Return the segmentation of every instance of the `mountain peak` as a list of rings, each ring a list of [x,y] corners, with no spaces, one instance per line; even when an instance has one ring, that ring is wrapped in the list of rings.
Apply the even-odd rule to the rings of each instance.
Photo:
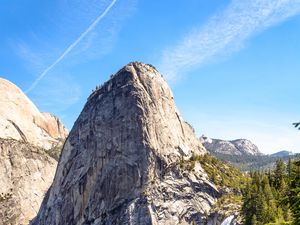
[[[291,151],[283,150],[278,152],[277,152],[270,155],[270,156],[275,157],[285,157],[294,155],[295,154]]]
[[[169,145],[168,152],[164,152],[164,157],[170,154],[174,155],[174,158],[170,157],[166,160],[176,159],[183,157],[191,157],[193,152],[191,150],[192,148],[195,154],[202,154],[205,150],[197,138],[191,138],[185,141],[185,136],[195,137],[194,132],[191,128],[181,117],[179,112],[176,108],[172,92],[166,82],[157,70],[151,65],[139,62],[131,62],[125,66],[114,75],[96,90],[89,97],[83,112],[96,106],[101,110],[111,110],[111,117],[117,117],[121,115],[125,118],[134,114],[136,118],[135,123],[140,125],[140,129],[147,128],[148,132],[147,136],[151,136],[157,132],[155,124],[160,124],[162,136],[155,137],[159,141],[148,141],[157,149],[159,145]],[[76,120],[75,127],[78,122]],[[120,122],[116,120],[115,123]],[[168,148],[162,148],[166,150]],[[169,132],[164,132],[166,130]],[[176,146],[174,151],[174,146]]]
[[[38,109],[37,108],[21,90],[21,89],[11,82],[3,78],[0,78],[0,98],[1,106],[3,103],[6,107],[1,107],[0,109],[2,113],[6,110],[7,107],[13,107],[13,104],[17,105],[21,105],[27,110],[34,115],[39,113]],[[7,110],[6,113],[10,113]],[[9,105],[9,106],[6,105],[10,104]]]
[[[117,74],[119,74],[120,71],[129,70],[127,69],[131,70],[132,66],[136,71],[143,72],[145,74],[147,72],[155,72],[155,74],[161,76],[160,74],[154,66],[150,64],[147,64],[142,62],[134,61],[136,62],[131,62],[124,66]]]
[[[200,155],[207,153],[190,126],[183,121],[176,107],[171,90],[160,74],[155,69],[148,65],[140,63],[130,63],[124,67],[102,86],[92,93],[72,129],[62,151],[56,175],[37,217],[32,224],[109,224],[176,224],[178,220],[188,221],[197,220],[202,221],[205,211],[209,210],[219,192],[214,185],[208,180],[208,176],[199,164],[191,175],[182,175],[180,171],[180,162],[190,159],[194,155]],[[198,184],[201,192],[194,193],[194,183]],[[174,207],[174,196],[179,196],[176,201],[180,208]],[[161,214],[167,215],[162,219]],[[169,192],[166,197],[166,189]]]
[[[155,82],[159,82],[160,84],[164,84],[166,83],[163,79],[159,72],[158,72],[154,66],[140,62],[130,62],[122,68],[115,74],[111,76],[109,80],[103,84],[97,86],[95,91],[90,95],[89,99],[95,95],[100,93],[107,92],[111,90],[113,83],[115,88],[120,88],[127,84],[134,83],[140,83],[141,85],[148,86],[153,84],[149,84],[151,80]]]
[[[66,138],[68,131],[57,118],[46,113],[41,113],[25,94],[14,84],[7,80],[0,78],[0,137],[5,139],[10,138],[17,140],[22,140],[43,148],[49,149],[56,145],[58,141],[57,139],[62,139]]]
[[[245,139],[227,140],[214,139],[206,137],[207,136],[201,136],[200,139],[201,142],[205,147],[208,151],[222,154],[233,155],[261,155],[263,154],[259,151],[258,147],[249,140]]]

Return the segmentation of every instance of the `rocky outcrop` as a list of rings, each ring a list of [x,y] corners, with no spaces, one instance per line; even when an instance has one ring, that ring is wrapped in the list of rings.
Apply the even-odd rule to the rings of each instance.
[[[20,140],[25,141],[36,146],[41,147],[47,150],[52,148],[58,144],[61,140],[65,139],[68,133],[67,129],[63,125],[56,117],[48,113],[40,113],[36,107],[19,88],[7,80],[0,78],[0,138]]]
[[[35,217],[46,192],[52,183],[57,163],[53,158],[58,158],[61,148],[59,147],[63,144],[68,132],[61,122],[54,116],[48,113],[40,113],[36,107],[19,88],[10,82],[0,78],[0,175],[0,225],[19,225],[28,224],[30,220]]]
[[[209,180],[200,163],[196,163],[192,169],[186,170],[180,168],[180,164],[194,155],[200,155],[207,152],[195,135],[192,128],[184,122],[175,106],[172,93],[162,77],[153,66],[137,63],[130,63],[122,69],[100,88],[91,94],[84,108],[71,131],[62,151],[54,181],[43,202],[39,212],[32,225],[79,225],[83,224],[98,225],[135,225],[142,224],[165,225],[190,224],[194,222],[198,224],[204,224],[208,212],[220,194],[217,188]]]
[[[252,142],[246,139],[239,139],[230,141],[210,138],[203,135],[203,136],[200,137],[201,144],[202,143],[208,151],[214,153],[218,153],[228,155],[262,155],[257,146],[252,143]]]
[[[243,224],[242,219],[243,221],[240,211],[241,213],[241,204],[231,203],[227,204],[223,204],[222,207],[217,206],[212,209],[208,217],[206,225],[241,225]]]
[[[19,141],[11,139],[0,139],[0,225],[27,225],[30,219],[34,218],[39,208],[45,193],[48,189],[53,179],[57,163],[54,159],[47,155],[43,149],[31,145],[24,141]]]

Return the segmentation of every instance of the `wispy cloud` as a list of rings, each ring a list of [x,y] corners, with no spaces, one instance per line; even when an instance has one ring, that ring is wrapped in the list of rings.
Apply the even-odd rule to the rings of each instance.
[[[107,7],[92,23],[84,32],[80,34],[78,38],[64,51],[59,57],[42,72],[35,80],[32,84],[26,91],[26,93],[27,93],[33,90],[46,75],[51,70],[69,54],[91,31],[93,31],[98,24],[108,13],[115,4],[118,1],[116,0],[112,0],[110,4]]]
[[[206,63],[214,57],[225,54],[226,55],[240,49],[243,45],[245,41],[257,33],[286,20],[300,12],[300,0],[232,0],[228,7],[208,20],[201,28],[193,30],[187,35],[175,46],[171,46],[167,49],[163,51],[163,53],[160,65],[160,69],[168,79],[176,79],[179,73],[201,65]]]

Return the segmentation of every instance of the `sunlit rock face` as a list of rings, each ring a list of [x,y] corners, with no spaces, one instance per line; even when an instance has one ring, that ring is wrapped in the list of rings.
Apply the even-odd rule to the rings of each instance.
[[[200,155],[207,152],[195,135],[191,126],[184,122],[176,108],[171,91],[162,77],[153,66],[140,63],[130,63],[123,68],[102,86],[92,93],[69,135],[62,151],[54,181],[45,198],[36,219],[31,224],[36,225],[79,225],[83,224],[108,225],[122,225],[159,224],[163,225],[190,224],[194,222],[198,224],[204,224],[205,216],[220,194],[217,189],[210,181],[199,163],[190,171],[185,171],[180,168],[181,160],[187,160],[194,155]]]
[[[257,146],[250,141],[246,139],[238,139],[229,141],[225,140],[215,139],[210,138],[203,135],[203,136],[200,137],[201,144],[202,143],[208,151],[214,153],[218,153],[228,155],[263,155],[259,150]]]
[[[67,136],[68,132],[58,118],[48,113],[40,113],[38,109],[18,87],[6,80],[0,78],[0,225],[27,225],[36,215],[46,192],[52,183],[57,165],[57,161],[48,155],[55,147],[56,155],[59,155],[60,147]]]
[[[57,145],[58,142],[66,138],[68,131],[56,117],[48,113],[40,113],[37,108],[19,88],[7,80],[0,78],[0,138],[9,139],[21,140],[45,149],[50,149]]]

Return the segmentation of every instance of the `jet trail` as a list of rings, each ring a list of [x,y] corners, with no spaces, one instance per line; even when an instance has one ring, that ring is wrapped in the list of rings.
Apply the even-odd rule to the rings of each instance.
[[[62,54],[58,59],[44,70],[32,84],[25,92],[26,93],[28,93],[32,91],[46,75],[49,71],[55,67],[59,62],[63,60],[68,53],[73,50],[73,48],[77,46],[84,37],[96,27],[99,22],[103,19],[115,4],[117,1],[118,0],[113,0],[110,4],[101,15],[99,15],[91,25],[74,41]]]

